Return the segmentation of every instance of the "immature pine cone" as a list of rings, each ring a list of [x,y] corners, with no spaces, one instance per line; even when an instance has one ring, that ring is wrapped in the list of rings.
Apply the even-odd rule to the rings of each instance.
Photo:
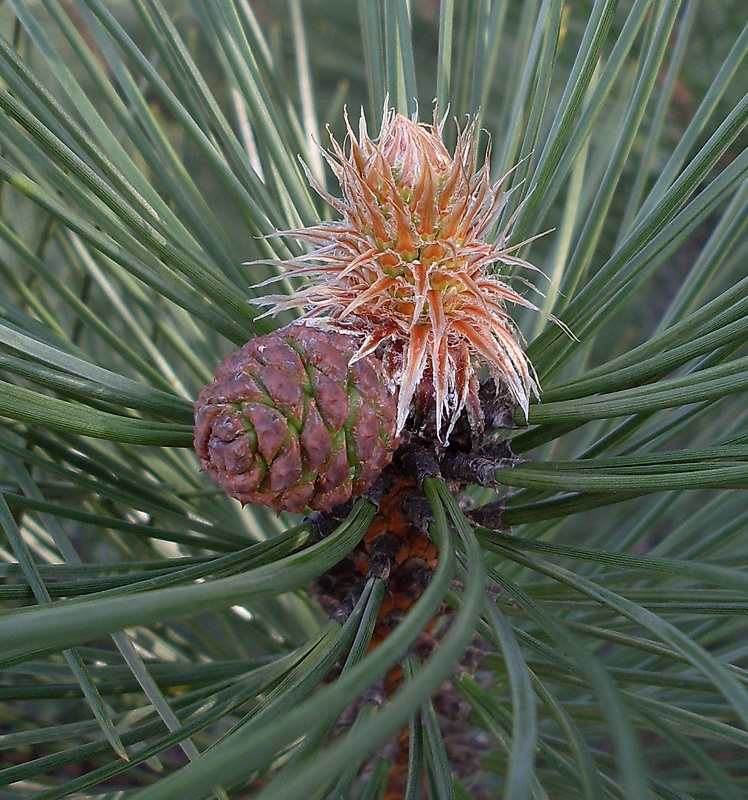
[[[324,323],[298,322],[264,336],[254,338],[229,357],[216,370],[215,381],[202,390],[195,405],[195,448],[204,469],[228,494],[245,504],[249,502],[297,513],[308,507],[325,512],[368,489],[391,459],[398,442],[396,435],[397,397],[383,379],[380,360],[372,354],[350,363],[360,346],[357,337],[327,328]]]

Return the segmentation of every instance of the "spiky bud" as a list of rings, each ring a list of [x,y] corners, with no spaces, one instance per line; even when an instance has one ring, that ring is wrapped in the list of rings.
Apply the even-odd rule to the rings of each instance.
[[[363,355],[383,346],[390,353],[384,364],[399,384],[398,433],[406,424],[424,379],[433,387],[436,434],[444,445],[463,410],[474,428],[481,427],[475,364],[485,363],[499,386],[527,413],[530,396],[539,392],[535,377],[506,303],[536,308],[497,272],[498,264],[536,269],[514,254],[522,243],[507,245],[514,218],[496,235],[493,230],[509,195],[502,190],[506,176],[495,183],[490,180],[488,161],[479,167],[474,121],[460,133],[454,153],[448,151],[442,139],[442,121],[428,126],[387,110],[377,139],[370,138],[363,115],[356,134],[347,120],[347,149],[332,139],[332,153],[324,154],[342,189],[342,198],[333,197],[310,176],[311,185],[341,215],[339,219],[283,233],[309,245],[310,253],[276,264],[291,269],[287,275],[313,279],[293,295],[263,297],[256,302],[274,306],[273,311],[301,307],[308,317],[323,315],[332,322],[358,326],[366,335],[358,354]]]
[[[396,394],[383,377],[381,362],[374,354],[354,360],[360,345],[358,338],[320,324],[301,322],[253,339],[229,357],[216,370],[214,382],[203,388],[195,405],[195,448],[204,469],[227,493],[241,502],[265,505],[279,511],[301,512],[305,507],[326,511],[367,490],[391,459],[398,442],[395,432],[397,403]]]

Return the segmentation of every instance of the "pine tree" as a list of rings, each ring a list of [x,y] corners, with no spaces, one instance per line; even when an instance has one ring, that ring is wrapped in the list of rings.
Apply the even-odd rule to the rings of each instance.
[[[352,798],[682,798],[730,800],[746,796],[748,703],[745,682],[746,303],[745,230],[748,213],[745,74],[748,33],[743,0],[590,0],[494,0],[271,4],[261,0],[9,0],[0,11],[0,465],[0,662],[0,780],[8,798],[133,797],[138,800]],[[300,357],[280,379],[260,348],[269,344]],[[223,490],[255,466],[259,472],[237,501]],[[328,432],[313,444],[314,407]],[[347,415],[321,410],[336,395]],[[328,384],[324,370],[339,357],[340,371]]]

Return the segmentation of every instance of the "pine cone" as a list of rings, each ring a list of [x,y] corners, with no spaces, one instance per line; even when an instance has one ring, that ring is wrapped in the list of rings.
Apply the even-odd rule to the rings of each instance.
[[[214,382],[203,389],[195,405],[195,448],[204,469],[228,494],[245,504],[249,502],[297,513],[308,507],[325,512],[368,489],[391,459],[398,443],[396,435],[397,397],[384,381],[380,360],[373,354],[350,363],[361,342],[355,337],[318,324],[297,322],[270,334],[254,338],[229,357],[217,368]]]

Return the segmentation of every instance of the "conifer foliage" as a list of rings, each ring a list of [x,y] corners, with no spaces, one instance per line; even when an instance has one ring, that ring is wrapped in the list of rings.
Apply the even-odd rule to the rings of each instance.
[[[312,0],[9,0],[0,9],[0,794],[12,800],[68,798],[335,800],[680,798],[734,800],[748,795],[748,698],[746,666],[748,426],[747,140],[748,19],[744,0],[369,0],[334,4]]]

